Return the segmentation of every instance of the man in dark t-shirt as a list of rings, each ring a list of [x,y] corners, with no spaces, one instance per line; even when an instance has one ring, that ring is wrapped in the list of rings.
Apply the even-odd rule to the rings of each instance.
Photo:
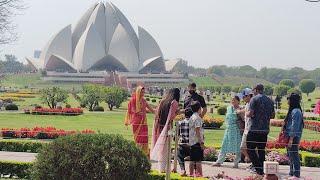
[[[200,103],[202,110],[200,116],[202,118],[203,118],[207,111],[207,106],[204,98],[196,92],[196,84],[194,83],[190,83],[188,87],[188,91],[185,97],[184,102],[184,109],[191,109],[191,103],[194,101],[196,101]]]
[[[246,115],[250,118],[247,125],[248,125],[247,145],[249,157],[252,161],[254,167],[257,174],[263,175],[263,164],[265,160],[265,151],[269,130],[270,119],[274,118],[275,111],[274,110],[274,103],[270,98],[263,94],[264,88],[263,84],[258,84],[254,89],[256,96],[251,99],[249,105],[249,111]]]

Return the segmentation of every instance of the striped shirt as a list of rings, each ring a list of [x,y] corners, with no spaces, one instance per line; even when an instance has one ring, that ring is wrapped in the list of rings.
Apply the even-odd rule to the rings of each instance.
[[[179,144],[189,144],[189,119],[187,118],[183,120],[178,122],[179,126]]]

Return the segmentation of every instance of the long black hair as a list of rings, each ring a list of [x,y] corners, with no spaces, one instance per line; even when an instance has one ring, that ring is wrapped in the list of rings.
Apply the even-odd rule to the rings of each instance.
[[[159,121],[161,126],[164,126],[167,120],[167,119],[169,112],[172,101],[175,100],[178,102],[179,102],[180,98],[180,90],[177,88],[172,88],[174,89],[170,89],[168,93],[166,95],[161,101],[159,107]]]
[[[290,117],[293,110],[296,109],[300,109],[301,112],[303,112],[301,106],[301,96],[299,94],[293,93],[287,98],[289,101],[289,109],[287,115],[285,119],[285,127],[287,123],[289,118]],[[302,122],[303,124],[303,120],[302,118]]]

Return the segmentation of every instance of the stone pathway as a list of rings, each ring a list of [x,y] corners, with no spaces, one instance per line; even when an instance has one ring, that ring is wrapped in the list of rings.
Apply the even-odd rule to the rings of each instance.
[[[212,177],[215,176],[223,171],[229,176],[233,177],[237,177],[241,178],[250,176],[251,174],[247,171],[244,169],[249,165],[247,164],[241,164],[239,165],[239,169],[235,169],[231,167],[234,165],[231,163],[226,163],[221,167],[213,167],[211,166],[212,162],[203,162],[203,168],[204,176],[208,177]],[[33,153],[11,152],[10,152],[0,151],[0,160],[5,161],[29,162],[35,161],[37,153]],[[311,180],[319,180],[320,178],[320,168],[316,168],[302,167],[302,179]],[[280,179],[284,179],[282,178],[288,174],[289,168],[288,166],[280,166],[280,171],[279,175]],[[154,162],[152,162],[152,169],[157,169],[157,164]],[[187,168],[188,166],[188,162],[186,162]]]

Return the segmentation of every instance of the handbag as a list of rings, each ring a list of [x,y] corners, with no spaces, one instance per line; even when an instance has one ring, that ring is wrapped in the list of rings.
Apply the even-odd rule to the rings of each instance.
[[[286,136],[284,132],[285,131],[281,131],[277,140],[277,143],[281,144],[279,145],[283,145],[287,146],[289,142],[289,137]]]

